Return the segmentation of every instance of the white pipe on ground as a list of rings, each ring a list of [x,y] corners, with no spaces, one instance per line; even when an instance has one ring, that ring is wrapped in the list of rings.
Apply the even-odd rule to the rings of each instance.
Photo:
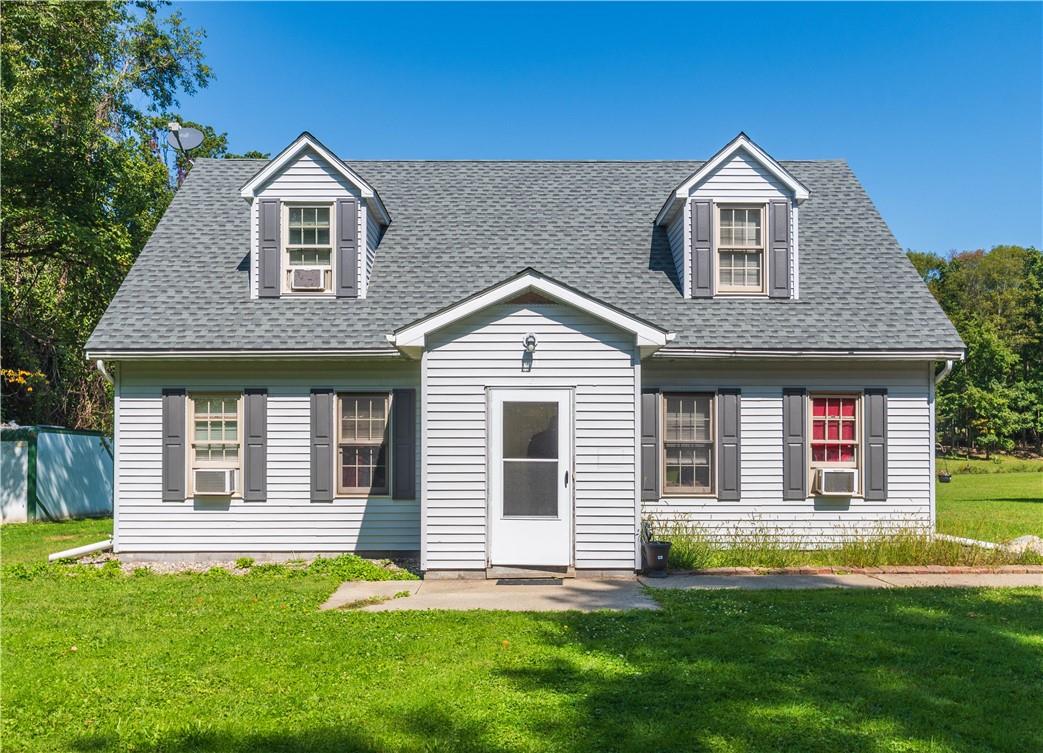
[[[64,559],[75,558],[83,555],[106,550],[112,548],[112,539],[106,539],[106,540],[58,552],[48,555],[48,561],[54,561]]]

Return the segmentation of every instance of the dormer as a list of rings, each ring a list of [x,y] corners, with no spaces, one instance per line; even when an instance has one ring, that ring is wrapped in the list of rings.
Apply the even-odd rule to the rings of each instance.
[[[365,298],[377,246],[391,219],[375,189],[312,135],[305,131],[241,188],[241,196],[251,203],[251,298],[301,297],[306,298]]]
[[[676,269],[686,298],[751,298],[794,299],[799,297],[798,262],[798,206],[809,197],[809,190],[788,171],[741,132],[675,189],[657,216],[655,224],[666,229]]]

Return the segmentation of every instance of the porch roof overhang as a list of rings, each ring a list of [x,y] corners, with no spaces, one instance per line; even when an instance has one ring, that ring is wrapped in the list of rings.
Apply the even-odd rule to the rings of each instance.
[[[642,359],[674,340],[675,334],[652,323],[632,315],[543,274],[530,267],[522,270],[517,274],[386,335],[387,340],[402,353],[412,358],[419,358],[426,346],[427,335],[488,307],[500,303],[527,292],[534,292],[560,303],[570,306],[633,334]]]

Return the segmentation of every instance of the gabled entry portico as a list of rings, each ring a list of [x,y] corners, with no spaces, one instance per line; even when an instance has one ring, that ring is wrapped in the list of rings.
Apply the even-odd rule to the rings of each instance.
[[[490,566],[575,568],[579,570],[633,570],[638,566],[640,359],[668,342],[669,333],[531,270],[526,271],[395,333],[388,338],[407,355],[421,358],[422,473],[421,486],[421,558],[424,571],[484,571]]]

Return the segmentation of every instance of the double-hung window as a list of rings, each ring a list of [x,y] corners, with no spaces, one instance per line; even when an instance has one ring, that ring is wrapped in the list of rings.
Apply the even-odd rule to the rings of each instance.
[[[718,206],[717,271],[717,291],[723,293],[760,294],[764,292],[764,209],[763,205],[739,206]]]
[[[338,401],[338,493],[346,495],[388,495],[389,483],[390,396],[387,392],[376,394],[340,394]]]
[[[299,205],[291,204],[286,206],[285,268],[284,292],[317,293],[328,292],[332,289],[333,273],[332,267],[331,220],[331,205]]]
[[[701,393],[668,393],[663,396],[663,444],[662,448],[664,465],[663,492],[668,495],[711,494],[714,488],[713,395]]]
[[[811,468],[858,468],[860,451],[859,447],[860,423],[859,397],[855,395],[812,395],[810,399],[811,407],[810,458]]]
[[[223,488],[232,493],[238,486],[238,479],[241,466],[241,435],[240,394],[192,394],[191,399],[191,419],[190,477],[194,493],[217,493]],[[230,474],[226,483],[222,471]]]

